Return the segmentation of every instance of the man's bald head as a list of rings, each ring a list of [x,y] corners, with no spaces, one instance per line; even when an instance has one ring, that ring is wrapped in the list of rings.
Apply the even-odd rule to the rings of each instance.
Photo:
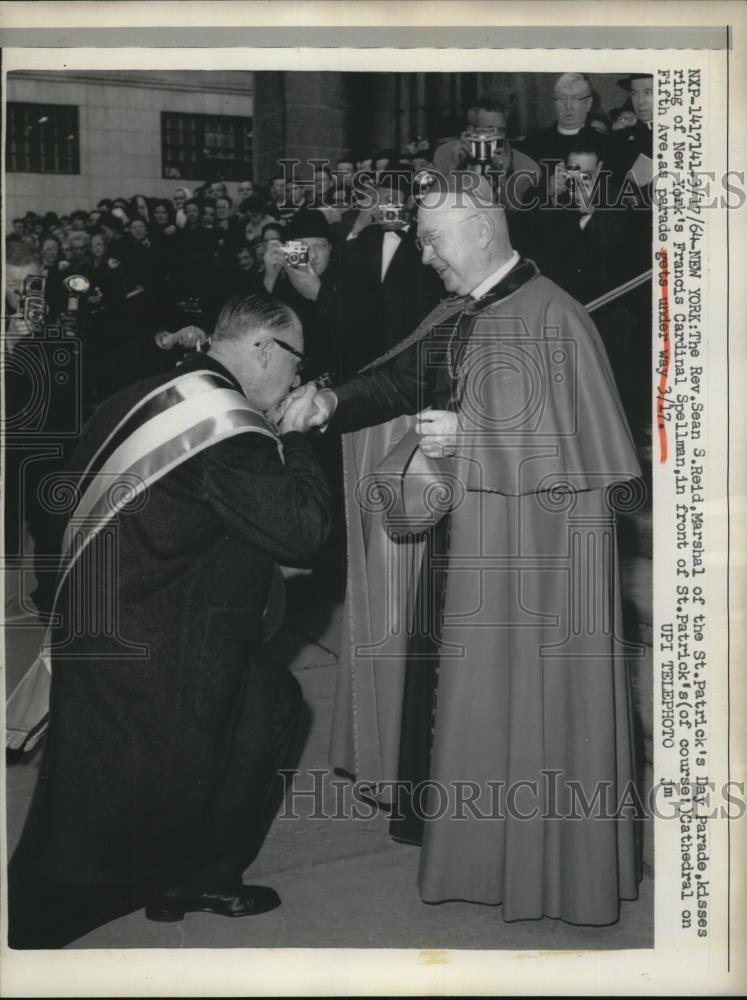
[[[422,247],[423,263],[432,267],[440,276],[447,290],[462,295],[467,294],[511,257],[512,252],[504,210],[496,203],[493,190],[487,178],[471,172],[455,172],[438,176],[434,185],[420,200],[418,215],[418,238]]]
[[[430,221],[436,217],[453,215],[461,219],[471,216],[481,216],[490,221],[497,240],[508,242],[508,232],[504,209],[497,203],[495,194],[491,184],[485,176],[468,171],[452,171],[445,175],[437,175],[435,183],[420,200],[420,209],[418,217],[419,228],[423,225],[430,225]]]
[[[445,174],[434,171],[434,181],[427,193],[419,199],[422,207],[430,209],[436,209],[444,207],[460,209],[471,208],[486,210],[499,207],[496,203],[495,196],[491,185],[486,177],[470,171],[450,171]]]

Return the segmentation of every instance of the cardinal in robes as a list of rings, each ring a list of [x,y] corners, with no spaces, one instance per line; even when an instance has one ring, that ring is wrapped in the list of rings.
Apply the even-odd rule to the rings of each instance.
[[[505,921],[551,917],[579,924],[609,925],[619,918],[620,901],[636,898],[640,871],[636,814],[618,806],[635,788],[628,658],[639,653],[623,637],[615,524],[617,511],[637,503],[639,463],[611,370],[597,330],[582,306],[512,250],[504,216],[485,179],[455,171],[422,198],[418,214],[418,239],[423,261],[439,275],[449,295],[410,335],[349,382],[307,398],[307,425],[344,431],[349,542],[348,603],[331,743],[331,764],[356,777],[391,813],[391,836],[421,845],[418,882],[421,898],[430,904],[454,899],[501,905]],[[399,454],[402,490],[411,467],[438,466],[431,524],[404,521],[393,531],[392,509],[402,511],[390,473]]]

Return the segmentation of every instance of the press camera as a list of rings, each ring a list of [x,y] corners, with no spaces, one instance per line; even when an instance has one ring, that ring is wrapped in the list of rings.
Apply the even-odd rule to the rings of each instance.
[[[41,275],[28,275],[24,278],[21,296],[24,320],[35,333],[43,327],[46,313],[45,296],[45,278]]]
[[[485,127],[472,127],[463,135],[470,147],[470,159],[474,162],[481,164],[490,164],[499,149],[504,149],[506,144],[506,137],[504,131],[493,126]]]
[[[287,241],[281,245],[285,265],[293,267],[299,267],[300,265],[309,263],[309,248],[303,241]]]
[[[408,225],[406,214],[406,208],[404,204],[397,202],[390,201],[380,204],[377,208],[376,217],[377,223],[387,230],[394,231],[406,229]]]
[[[590,186],[593,176],[592,172],[584,170],[579,166],[571,165],[562,169],[562,174],[565,178],[568,189],[572,193],[580,183],[586,190]]]

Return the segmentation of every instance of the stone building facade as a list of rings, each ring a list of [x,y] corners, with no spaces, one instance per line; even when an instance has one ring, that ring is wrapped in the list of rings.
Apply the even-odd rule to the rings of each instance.
[[[164,157],[164,114],[174,117],[178,128],[183,119],[197,123],[247,121],[250,135],[254,111],[252,74],[247,72],[196,71],[24,72],[8,73],[6,93],[6,221],[31,210],[65,212],[94,206],[101,197],[130,197],[136,194],[169,197],[180,182],[193,189],[205,178],[164,177],[168,163]],[[57,108],[69,109],[70,135],[69,145],[77,151],[77,162],[35,163],[33,154],[44,140],[44,131],[53,128]],[[11,130],[15,126],[18,156],[12,163]],[[220,133],[213,134],[208,141],[220,144]],[[15,122],[13,112],[24,115],[23,122]],[[63,147],[68,136],[60,134]]]
[[[33,210],[65,212],[94,205],[100,198],[133,195],[170,196],[181,180],[189,188],[221,175],[233,194],[240,178],[238,164],[214,157],[224,139],[229,144],[236,123],[234,159],[246,158],[246,174],[265,182],[274,174],[279,159],[336,159],[342,151],[373,153],[384,148],[399,149],[420,135],[434,140],[458,134],[464,126],[468,107],[479,93],[502,98],[509,112],[509,130],[514,139],[553,121],[552,87],[557,75],[529,73],[407,73],[263,71],[179,71],[13,72],[7,76],[7,107],[30,109],[19,127],[16,117],[7,114],[8,130],[15,129],[15,148],[24,146],[24,133],[32,140],[42,139],[50,106],[70,108],[70,131],[78,153],[74,169],[36,169],[40,165],[6,156],[6,219]],[[168,127],[178,139],[188,127],[197,127],[206,149],[197,155],[204,175],[187,175],[167,157]],[[590,79],[604,109],[619,105],[626,95],[617,87],[615,78],[597,74]]]

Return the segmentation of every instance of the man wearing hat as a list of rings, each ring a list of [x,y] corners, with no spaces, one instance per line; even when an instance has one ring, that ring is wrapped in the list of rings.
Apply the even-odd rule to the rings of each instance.
[[[308,251],[308,262],[295,264],[288,260],[279,240],[268,243],[264,258],[264,288],[275,298],[289,306],[301,320],[307,359],[303,377],[336,383],[342,359],[347,355],[344,337],[356,335],[357,331],[345,328],[342,322],[342,308],[339,286],[338,261],[333,253],[332,232],[323,212],[316,209],[301,208],[286,226],[286,244],[293,241],[303,244]],[[333,510],[340,511],[342,504],[342,458],[339,442],[331,435],[317,438],[315,451],[332,491]]]
[[[339,305],[336,267],[333,263],[331,231],[324,214],[316,209],[305,209],[298,212],[287,226],[286,242],[296,241],[304,244],[308,252],[308,262],[296,264],[288,262],[280,242],[274,242],[269,245],[264,258],[264,287],[267,292],[291,307],[301,320],[309,359],[308,375],[312,378],[328,371],[333,362],[339,319]]]
[[[651,160],[653,156],[653,76],[649,74],[633,74],[618,81],[618,86],[629,93],[632,109],[638,119],[633,125],[615,132],[612,138],[612,161],[615,172],[621,180],[635,166],[641,155]],[[638,187],[644,187],[647,182],[644,178],[649,177],[650,171],[640,172],[643,165],[640,161],[633,175]]]

